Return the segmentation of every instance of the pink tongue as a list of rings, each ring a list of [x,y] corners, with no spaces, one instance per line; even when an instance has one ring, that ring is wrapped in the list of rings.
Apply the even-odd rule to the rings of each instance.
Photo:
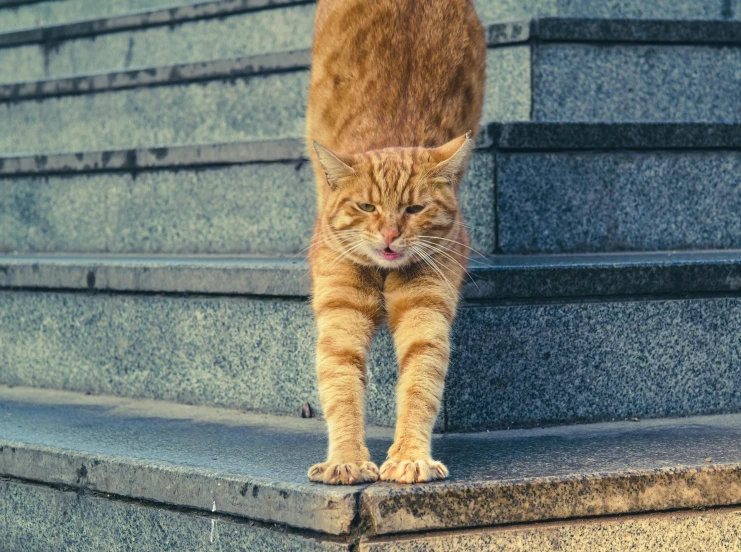
[[[386,260],[394,260],[400,257],[401,255],[400,253],[394,252],[388,252],[384,251],[383,250],[382,255]]]

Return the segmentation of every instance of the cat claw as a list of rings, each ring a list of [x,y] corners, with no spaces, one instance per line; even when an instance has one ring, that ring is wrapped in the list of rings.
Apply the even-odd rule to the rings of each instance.
[[[379,479],[379,471],[377,466],[371,462],[347,463],[328,461],[313,466],[309,469],[308,474],[310,481],[320,483],[335,485],[350,485],[374,482]]]
[[[427,460],[399,460],[389,459],[381,466],[380,477],[381,481],[386,481],[402,483],[419,483],[445,479],[449,473],[446,467],[440,462],[431,459]]]

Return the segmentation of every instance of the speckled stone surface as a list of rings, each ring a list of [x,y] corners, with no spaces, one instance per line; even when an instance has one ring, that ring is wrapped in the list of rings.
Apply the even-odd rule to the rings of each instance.
[[[684,0],[680,1],[666,0],[654,0],[647,2],[640,0],[601,0],[597,2],[590,0],[558,0],[558,10],[557,15],[567,17],[586,17],[599,18],[603,17],[633,19],[708,19],[712,20],[723,19],[741,19],[741,4],[736,0]]]
[[[455,345],[446,390],[446,413],[449,430],[522,426],[642,417],[680,416],[696,413],[741,411],[741,346],[736,328],[741,321],[741,298],[716,299],[630,301],[465,308],[460,312],[454,340]]]
[[[537,48],[533,69],[533,120],[589,121],[737,121],[741,116],[741,48],[728,48],[693,46],[639,46],[574,44],[570,45],[545,44]]]
[[[210,513],[223,514],[339,535],[350,531],[360,486],[326,486],[309,483],[306,472],[312,463],[324,459],[326,452],[326,431],[322,421],[257,415],[238,411],[188,406],[152,401],[137,401],[26,389],[0,387],[0,475],[87,490]],[[389,430],[376,430],[370,433],[386,438]]]
[[[523,1],[503,0],[475,0],[477,11],[482,20],[491,22],[523,18],[549,16],[596,18],[655,19],[741,19],[741,6],[737,0],[684,0],[680,2],[669,0],[655,0],[648,2],[641,0],[530,0]]]
[[[0,382],[114,395],[163,399],[187,403],[249,409],[293,415],[307,401],[321,414],[314,365],[314,321],[308,303],[300,299],[197,298],[8,293],[0,295]],[[392,426],[394,422],[396,364],[390,337],[382,332],[372,352],[368,380],[368,418],[370,423]]]
[[[51,48],[42,44],[33,44],[0,50],[0,82],[15,82],[90,73],[99,73],[132,68],[166,66],[199,61],[231,58],[311,47],[315,4],[309,4],[233,15],[229,17],[186,22],[171,26],[162,26],[67,40]]]
[[[42,486],[8,481],[0,479],[0,518],[4,521],[0,535],[0,547],[7,552],[54,552],[73,550],[81,552],[118,551],[154,552],[173,551],[211,551],[224,550],[250,552],[338,552],[350,550],[349,545],[278,529],[263,528],[250,523],[215,515],[185,513],[161,507],[146,506],[136,502],[113,500],[71,491],[61,491]]]
[[[465,550],[474,550],[482,552],[561,552],[565,550],[576,552],[625,552],[639,550],[647,552],[696,552],[702,550],[713,550],[735,552],[741,550],[741,511],[733,509],[715,511],[665,514],[617,518],[609,518],[577,523],[553,523],[494,530],[479,530],[419,535],[397,538],[392,537],[362,542],[359,548],[360,552],[455,552]]]
[[[303,135],[305,103],[308,86],[308,72],[299,72],[230,81],[216,81],[179,86],[128,90],[85,96],[72,96],[46,100],[0,104],[0,123],[5,131],[0,134],[0,153],[42,153],[92,151],[123,148],[169,146],[184,144],[202,144]]]
[[[530,119],[531,101],[531,77],[530,64],[531,48],[527,45],[502,48],[490,49],[487,53],[486,90],[482,115],[482,122],[499,121],[526,121]]]
[[[434,455],[449,466],[452,476],[444,482],[416,485],[377,483],[366,488],[361,495],[361,512],[371,534],[385,534],[573,518],[691,508],[701,504],[736,505],[741,499],[741,478],[738,416],[678,419],[567,427],[544,430],[492,432],[470,436],[444,435],[433,444]]]
[[[740,348],[735,330],[741,317],[741,299],[708,299],[499,306],[467,306],[460,310],[453,334],[453,353],[439,429],[466,430],[546,425],[639,417],[655,417],[741,411]],[[0,383],[150,398],[291,414],[308,401],[320,412],[314,372],[314,321],[307,303],[297,299],[66,294],[8,291],[0,293]],[[388,426],[395,422],[396,361],[389,335],[382,330],[370,354],[368,384],[368,418],[371,423]]]
[[[4,181],[0,187],[0,251],[56,251],[138,253],[262,253],[291,254],[300,252],[309,244],[315,213],[313,171],[307,162],[289,164],[253,164],[214,169],[142,172],[134,176],[120,173],[75,176],[22,177]]]
[[[685,152],[503,154],[498,156],[498,201],[499,247],[503,253],[682,250],[695,249],[727,249],[741,246],[741,182],[737,177],[741,168],[741,155],[737,152]]]
[[[260,163],[210,169],[193,168],[174,171],[145,171],[132,174],[112,173],[59,176],[28,176],[4,180],[0,186],[0,251],[226,254],[292,254],[302,252],[309,245],[315,214],[313,171],[309,163],[300,159],[291,163]],[[474,248],[486,254],[495,248],[494,161],[490,152],[474,154],[461,189],[460,197]]]
[[[0,12],[0,32],[36,27],[63,24],[81,20],[120,15],[135,11],[179,5],[200,3],[204,0],[52,0],[44,2],[36,2],[8,8],[3,8]]]
[[[451,477],[444,482],[417,485],[375,484],[350,488],[308,484],[304,469],[322,455],[326,443],[322,421],[257,415],[219,409],[21,388],[0,387],[0,474],[52,484],[211,512],[232,514],[345,534],[353,515],[361,534],[369,535],[483,526],[738,504],[741,499],[741,426],[738,415],[574,426],[556,428],[436,436],[432,453],[451,468]],[[367,438],[373,460],[382,460],[393,436],[391,430],[369,427]]]

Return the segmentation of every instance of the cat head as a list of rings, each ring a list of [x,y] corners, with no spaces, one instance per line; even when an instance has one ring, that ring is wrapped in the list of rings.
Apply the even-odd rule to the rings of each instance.
[[[330,188],[321,216],[325,232],[324,238],[338,254],[360,264],[391,269],[397,269],[421,260],[436,248],[440,250],[440,239],[460,232],[460,209],[457,198],[457,190],[473,148],[473,141],[468,133],[437,148],[390,148],[351,155],[334,153],[314,141],[314,147]]]

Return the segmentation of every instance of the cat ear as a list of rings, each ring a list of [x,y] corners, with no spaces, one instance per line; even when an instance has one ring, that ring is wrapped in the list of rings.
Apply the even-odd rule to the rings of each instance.
[[[471,138],[471,133],[469,132],[464,135],[454,139],[440,147],[429,150],[430,155],[433,161],[437,162],[437,166],[433,170],[431,176],[443,179],[457,186],[466,168],[468,161],[473,150],[474,142]]]
[[[351,162],[348,155],[344,159],[337,155],[314,140],[313,146],[319,161],[323,168],[330,186],[333,190],[337,188],[341,180],[355,175],[355,170],[347,163]]]

